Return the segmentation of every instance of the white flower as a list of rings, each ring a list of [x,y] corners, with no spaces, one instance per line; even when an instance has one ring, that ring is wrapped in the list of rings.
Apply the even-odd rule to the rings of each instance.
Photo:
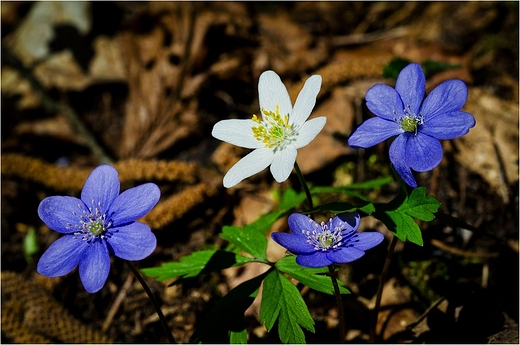
[[[212,135],[218,139],[241,147],[255,149],[239,161],[228,171],[223,180],[223,184],[227,188],[233,187],[244,179],[261,171],[270,165],[271,173],[277,182],[282,182],[288,179],[296,160],[297,149],[305,146],[311,142],[323,128],[326,122],[326,117],[318,117],[307,121],[316,102],[316,98],[321,86],[321,76],[317,75],[311,76],[306,82],[298,96],[293,109],[288,92],[278,75],[272,71],[264,71],[260,77],[258,86],[259,92],[259,101],[261,112],[261,118],[254,115],[252,119],[231,119],[219,121],[213,128]]]

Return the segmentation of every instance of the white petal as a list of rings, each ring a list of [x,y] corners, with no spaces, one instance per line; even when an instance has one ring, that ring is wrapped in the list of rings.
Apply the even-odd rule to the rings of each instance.
[[[287,180],[294,166],[295,160],[296,162],[297,151],[294,147],[290,146],[282,150],[278,151],[274,154],[274,159],[271,165],[270,169],[273,176],[277,182],[281,183]]]
[[[280,78],[275,72],[269,70],[262,73],[259,79],[258,89],[259,93],[259,99],[260,109],[265,108],[266,110],[275,111],[277,104],[279,107],[280,113],[282,116],[287,114],[291,115],[292,111],[292,104],[287,90]]]
[[[224,187],[229,188],[234,186],[246,178],[251,176],[263,170],[272,163],[274,155],[273,150],[266,148],[261,148],[253,151],[244,157],[231,168],[224,177],[223,182]]]
[[[294,106],[293,111],[289,119],[289,124],[301,125],[307,120],[311,113],[314,107],[316,102],[316,98],[320,90],[322,81],[322,77],[318,75],[314,75],[308,78],[298,96]]]
[[[298,149],[307,145],[316,137],[323,128],[326,122],[326,117],[317,117],[305,122],[298,132],[298,136],[294,144],[293,144],[296,149]]]
[[[263,143],[255,139],[251,127],[259,125],[250,119],[229,119],[217,122],[214,126],[212,132],[213,137],[237,146],[253,149],[259,148],[264,146]]]

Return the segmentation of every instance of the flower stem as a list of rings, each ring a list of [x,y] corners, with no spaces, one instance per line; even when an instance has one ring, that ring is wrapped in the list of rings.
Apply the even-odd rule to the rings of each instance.
[[[297,175],[301,184],[301,185],[305,192],[307,198],[309,209],[312,209],[313,207],[313,203],[310,191],[308,187],[304,177],[297,163],[295,161],[294,167]]]
[[[338,306],[339,329],[339,343],[344,343],[346,334],[345,323],[345,317],[343,305],[341,295],[335,274],[334,265],[329,265],[328,267],[330,275],[334,289],[334,293],[336,298],[336,302]]]
[[[378,318],[378,314],[380,309],[382,295],[383,289],[386,279],[390,265],[391,259],[395,249],[396,243],[397,245],[398,238],[394,235],[388,249],[385,264],[382,271],[378,288],[376,296],[376,300],[371,322],[370,335],[369,342],[374,343],[376,339],[376,330]]]
[[[339,329],[339,343],[344,343],[346,334],[344,309],[341,295],[336,277],[335,272],[333,265],[328,266],[330,275],[334,289],[334,294],[336,298],[336,302],[338,307]],[[309,210],[313,208],[313,203],[310,191],[307,184],[305,179],[297,163],[295,162],[294,168],[301,184],[301,185],[305,192],[307,199]]]
[[[153,305],[158,315],[162,325],[164,331],[168,339],[170,344],[177,344],[173,337],[169,328],[167,322],[163,313],[162,312],[158,303],[147,284],[136,268],[135,268],[131,262],[124,260],[141,284],[147,294]]]

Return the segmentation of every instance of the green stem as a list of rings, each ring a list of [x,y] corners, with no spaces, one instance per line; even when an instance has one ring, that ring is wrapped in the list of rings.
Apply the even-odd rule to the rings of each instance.
[[[333,265],[328,266],[330,275],[334,289],[334,294],[336,298],[336,302],[338,306],[339,328],[339,342],[344,344],[346,334],[345,317],[342,299],[335,273]],[[313,209],[313,203],[310,191],[303,175],[296,161],[294,167],[302,187],[306,195],[309,209]]]
[[[380,309],[383,289],[389,269],[392,256],[394,252],[396,244],[397,244],[398,238],[394,235],[388,249],[385,264],[382,271],[378,288],[376,296],[376,300],[371,322],[370,335],[369,342],[374,343],[376,339],[376,330],[378,318],[378,314]]]
[[[335,274],[334,265],[328,265],[330,275],[334,289],[334,293],[336,298],[336,302],[338,306],[339,329],[339,343],[344,343],[346,335],[345,322],[345,315],[341,295]]]
[[[130,261],[124,260],[141,284],[147,294],[153,305],[158,315],[162,325],[164,331],[168,339],[170,344],[177,344],[173,337],[169,328],[166,320],[157,301],[153,295],[150,289],[145,281],[138,271]]]
[[[303,175],[297,163],[295,161],[294,167],[295,169],[301,185],[305,192],[307,198],[309,209],[312,209],[313,207],[313,203],[310,191],[305,180]]]

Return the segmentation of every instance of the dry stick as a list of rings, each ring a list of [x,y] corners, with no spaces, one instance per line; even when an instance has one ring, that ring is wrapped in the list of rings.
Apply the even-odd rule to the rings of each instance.
[[[339,342],[344,344],[345,340],[346,330],[345,325],[344,310],[341,295],[337,281],[333,265],[328,266],[330,274],[331,279],[334,289],[334,294],[336,298],[336,302],[338,306],[339,328]],[[310,191],[302,173],[297,163],[295,161],[294,167],[300,182],[305,192],[309,206],[309,210],[313,208],[313,203]]]
[[[128,274],[127,278],[124,284],[113,303],[103,323],[102,327],[102,331],[105,332],[107,331],[111,324],[115,315],[119,309],[120,306],[127,294],[128,289],[129,290],[134,279],[134,275]]]
[[[27,80],[40,99],[43,107],[47,112],[63,114],[79,135],[84,139],[86,144],[100,163],[111,163],[111,159],[101,146],[97,142],[94,136],[81,120],[72,108],[60,102],[54,100],[47,95],[42,85],[34,76],[31,68],[26,67],[16,54],[9,49],[2,46],[2,55],[7,64],[11,66],[17,70],[23,78]]]
[[[385,283],[389,268],[392,256],[394,252],[396,244],[397,244],[398,238],[394,235],[388,249],[385,264],[382,271],[376,297],[376,301],[374,309],[372,316],[372,319],[370,331],[370,337],[369,339],[370,343],[374,343],[376,336],[376,330],[378,315],[380,308],[383,289]]]
[[[153,305],[158,315],[162,325],[164,331],[168,339],[171,344],[177,344],[173,337],[165,318],[160,307],[158,303],[147,284],[141,275],[131,262],[124,260],[125,262],[130,268],[134,274],[141,284],[147,294]]]

